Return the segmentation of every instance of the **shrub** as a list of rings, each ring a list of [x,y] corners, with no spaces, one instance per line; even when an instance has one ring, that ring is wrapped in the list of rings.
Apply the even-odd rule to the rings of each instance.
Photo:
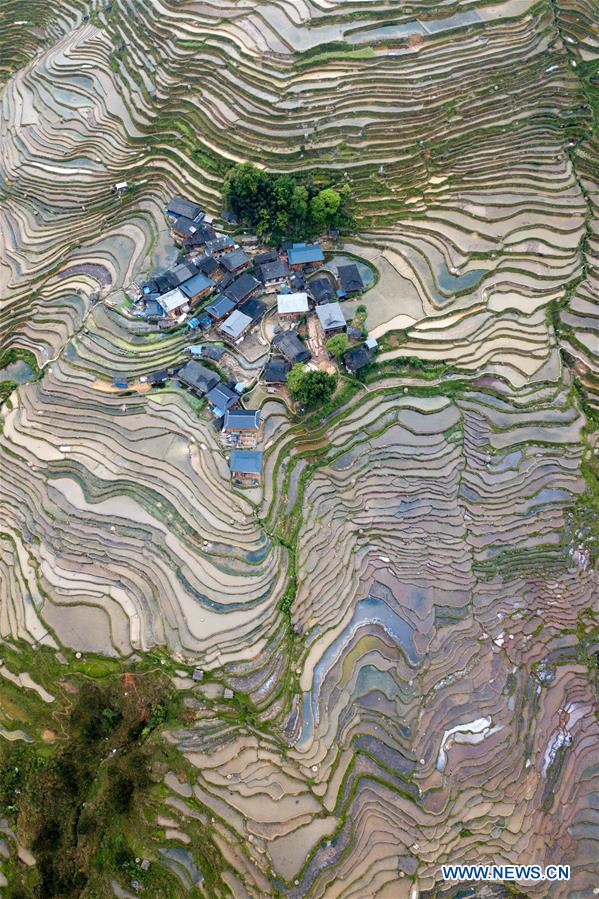
[[[344,333],[340,333],[331,337],[327,340],[325,345],[327,349],[336,359],[340,359],[347,350],[349,343],[347,335]]]
[[[294,400],[309,408],[321,403],[325,403],[332,395],[335,389],[337,381],[336,376],[320,371],[305,371],[303,365],[299,364],[294,366],[289,373],[287,383],[289,391]]]

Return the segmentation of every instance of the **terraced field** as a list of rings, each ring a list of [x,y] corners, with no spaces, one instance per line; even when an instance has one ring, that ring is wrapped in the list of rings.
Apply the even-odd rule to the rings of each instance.
[[[187,713],[167,735],[187,774],[165,770],[152,810],[152,864],[173,874],[180,895],[355,897],[484,896],[483,888],[442,882],[440,864],[464,862],[570,864],[570,883],[521,885],[526,896],[591,897],[597,884],[596,720],[598,492],[594,463],[599,390],[599,34],[594,0],[388,3],[383,0],[172,0],[84,4],[53,0],[44,5],[4,2],[0,9],[0,346],[30,366],[0,410],[0,633],[3,643],[44,647],[60,664],[129,664],[161,649]],[[133,316],[124,290],[135,277],[164,268],[177,257],[162,209],[173,191],[194,198],[218,216],[223,174],[231,163],[248,160],[273,170],[349,182],[359,225],[337,248],[371,262],[380,277],[362,299],[381,352],[364,380],[346,378],[330,409],[302,417],[278,395],[257,389],[264,426],[262,487],[236,489],[217,432],[201,404],[172,382],[158,391],[138,379],[187,360],[185,330],[161,331]],[[0,703],[0,735],[7,741],[41,741],[30,720]],[[35,861],[2,824],[0,888],[18,857]],[[230,350],[225,361],[253,381],[263,367]],[[211,876],[200,826],[221,862]],[[0,382],[15,379],[15,369],[0,359]],[[136,895],[125,876],[110,895]],[[118,198],[113,185],[126,179],[130,188]],[[112,386],[120,376],[130,378],[130,390]]]

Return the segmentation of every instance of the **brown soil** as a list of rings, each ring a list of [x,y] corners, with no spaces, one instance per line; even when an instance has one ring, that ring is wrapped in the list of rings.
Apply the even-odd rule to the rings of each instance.
[[[324,345],[324,338],[317,319],[314,315],[308,318],[308,345],[313,357],[312,362],[317,366],[319,370],[327,372],[331,374],[335,374],[337,369],[334,363],[330,360],[328,352]]]

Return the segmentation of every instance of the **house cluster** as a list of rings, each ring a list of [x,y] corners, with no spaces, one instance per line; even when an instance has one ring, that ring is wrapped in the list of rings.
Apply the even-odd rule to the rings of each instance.
[[[221,436],[226,447],[231,449],[230,469],[232,478],[242,483],[251,485],[260,481],[262,464],[262,452],[255,449],[260,436],[262,423],[260,411],[241,408],[239,404],[243,387],[239,384],[234,388],[225,383],[215,371],[199,361],[197,357],[217,363],[224,353],[224,348],[212,345],[204,345],[197,348],[192,347],[194,357],[176,371],[177,379],[198,397],[206,399],[217,422],[221,427]]]
[[[374,341],[364,343],[361,331],[348,326],[340,301],[362,292],[364,287],[358,266],[353,263],[338,266],[336,274],[323,270],[324,252],[318,243],[288,242],[279,248],[256,252],[255,240],[242,240],[243,247],[216,225],[195,202],[174,195],[165,208],[172,238],[180,250],[178,261],[172,268],[138,285],[133,294],[137,315],[157,323],[160,328],[170,328],[185,323],[190,330],[208,332],[216,339],[232,345],[240,343],[271,307],[276,293],[277,325],[272,339],[270,359],[263,370],[262,379],[266,385],[283,385],[293,364],[309,362],[311,354],[305,341],[301,337],[297,325],[313,314],[324,339],[342,331],[361,344],[350,348],[343,359],[348,371],[354,372],[370,362]],[[232,449],[230,466],[233,479],[243,483],[258,482],[261,474],[262,454],[257,448],[261,427],[260,412],[239,407],[243,386],[224,382],[209,363],[218,363],[225,351],[224,345],[204,344],[198,348],[191,347],[192,358],[175,371],[155,372],[150,378],[153,384],[160,384],[173,375],[195,395],[206,399],[222,429],[221,433],[226,446]],[[223,213],[220,219],[236,224],[230,215]]]
[[[350,263],[338,267],[335,280],[330,272],[322,273],[308,281],[307,277],[324,264],[324,254],[318,243],[288,242],[279,248],[256,253],[252,256],[229,235],[214,227],[214,219],[207,217],[200,205],[188,199],[176,196],[170,199],[165,210],[173,239],[181,250],[178,263],[169,270],[142,283],[135,293],[136,314],[158,323],[159,327],[166,328],[185,322],[190,329],[206,331],[213,328],[216,337],[232,344],[238,344],[262,318],[268,307],[257,295],[279,289],[277,308],[281,326],[292,325],[315,306],[319,321],[327,338],[346,326],[338,301],[362,292],[364,285],[357,265]],[[308,351],[297,346],[301,341],[281,336],[281,356],[291,365]],[[281,375],[280,363],[269,374]],[[223,212],[222,219],[230,222],[232,215]]]

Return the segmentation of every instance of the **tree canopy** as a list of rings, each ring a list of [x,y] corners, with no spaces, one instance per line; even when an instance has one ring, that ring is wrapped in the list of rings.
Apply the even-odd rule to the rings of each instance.
[[[334,392],[337,381],[336,376],[320,371],[306,371],[302,364],[295,364],[288,375],[287,384],[291,397],[306,407],[312,407],[318,404],[326,402]]]
[[[338,333],[327,340],[325,345],[327,350],[336,358],[340,359],[347,350],[349,343],[347,335],[344,333]]]
[[[270,237],[273,242],[279,243],[285,238],[310,238],[328,228],[346,229],[354,227],[354,220],[350,212],[350,186],[344,185],[338,189],[330,186],[319,189],[309,182],[306,186],[292,175],[274,175],[258,168],[250,162],[236,164],[226,173],[223,186],[223,196],[227,205],[243,224],[255,229],[260,237]]]

